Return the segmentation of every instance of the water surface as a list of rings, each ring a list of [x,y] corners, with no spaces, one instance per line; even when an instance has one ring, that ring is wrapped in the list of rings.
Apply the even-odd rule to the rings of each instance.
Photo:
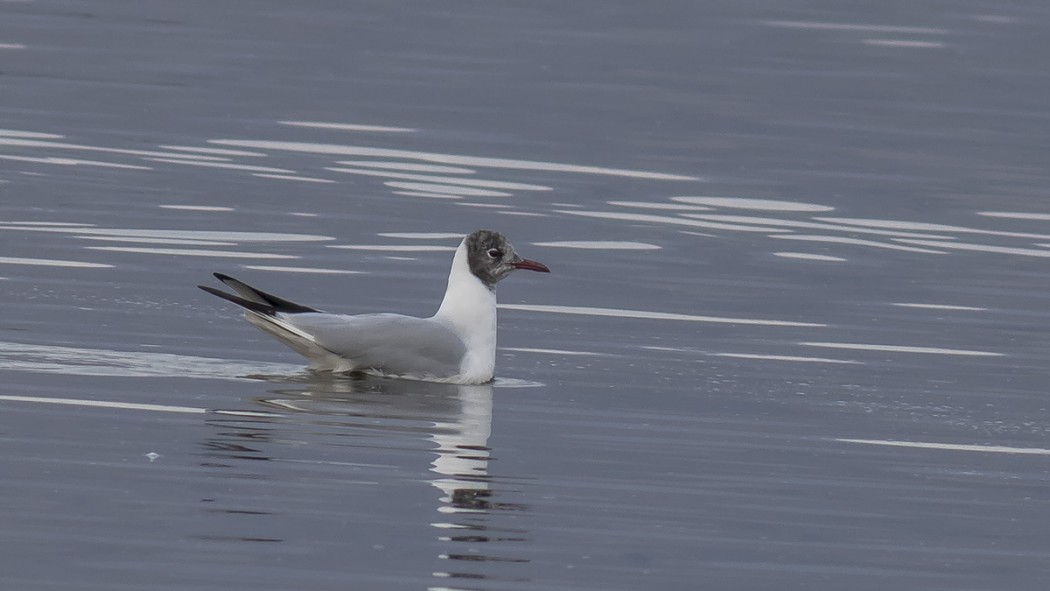
[[[3,99],[0,103],[0,408],[0,471],[5,475],[0,582],[11,589],[829,589],[1044,589],[1050,581],[1046,457],[1050,450],[1046,389],[1050,232],[1046,193],[1048,11],[1039,2],[891,3],[868,8],[836,3],[689,2],[423,6],[188,2],[166,4],[32,0],[0,3]],[[307,305],[335,312],[434,313],[458,237],[481,226],[506,232],[519,251],[552,267],[551,276],[517,275],[502,284],[496,383],[469,387],[311,375],[297,356],[241,321],[236,311],[194,288],[220,270]]]

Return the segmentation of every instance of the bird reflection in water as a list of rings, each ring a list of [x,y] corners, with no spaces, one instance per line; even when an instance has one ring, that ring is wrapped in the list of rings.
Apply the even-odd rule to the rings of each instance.
[[[438,539],[451,547],[439,556],[448,567],[433,574],[443,579],[442,589],[454,589],[451,579],[523,581],[527,579],[507,576],[505,568],[482,574],[480,563],[525,563],[529,560],[505,555],[512,547],[502,545],[529,541],[526,530],[505,527],[494,521],[507,512],[528,512],[526,504],[500,500],[509,486],[487,474],[492,450],[487,446],[492,424],[493,384],[460,385],[373,378],[352,378],[319,374],[305,374],[292,379],[281,377],[282,387],[271,391],[269,396],[255,400],[272,416],[215,419],[213,424],[222,425],[223,433],[205,444],[209,464],[223,468],[241,459],[280,461],[266,456],[260,449],[275,449],[266,443],[280,444],[287,437],[281,424],[296,418],[307,418],[315,431],[322,426],[324,438],[338,437],[342,446],[348,437],[361,447],[405,450],[405,438],[429,441],[427,455],[435,454],[428,469],[432,477],[425,479],[440,492],[435,512],[441,516],[427,523],[438,531]],[[413,466],[397,466],[400,473]],[[251,468],[240,463],[239,472]],[[242,478],[253,478],[247,474],[238,474]]]

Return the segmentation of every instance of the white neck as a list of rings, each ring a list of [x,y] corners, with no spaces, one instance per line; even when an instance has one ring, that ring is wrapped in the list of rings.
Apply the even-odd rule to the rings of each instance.
[[[481,376],[487,379],[491,378],[495,364],[496,332],[496,293],[486,286],[470,271],[465,240],[457,249],[452,265],[444,298],[434,318],[451,326],[464,341],[468,349],[461,366],[461,373],[473,376]]]

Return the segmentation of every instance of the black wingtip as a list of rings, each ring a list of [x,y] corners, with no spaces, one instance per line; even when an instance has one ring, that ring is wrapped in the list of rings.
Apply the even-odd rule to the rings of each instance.
[[[275,310],[273,306],[262,304],[248,300],[239,296],[209,286],[199,285],[197,287],[206,292],[231,302],[251,311],[270,316],[275,315]]]
[[[307,307],[263,291],[253,287],[226,274],[214,271],[213,275],[224,284],[232,288],[238,295],[233,294],[205,286],[197,286],[209,293],[222,297],[249,309],[267,314],[272,314],[276,312],[289,313],[314,313],[319,311],[313,308]]]

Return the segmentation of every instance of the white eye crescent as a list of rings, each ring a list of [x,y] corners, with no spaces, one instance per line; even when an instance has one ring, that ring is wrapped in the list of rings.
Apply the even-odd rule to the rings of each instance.
[[[495,259],[502,257],[503,254],[501,250],[494,248],[487,250],[488,257]]]

